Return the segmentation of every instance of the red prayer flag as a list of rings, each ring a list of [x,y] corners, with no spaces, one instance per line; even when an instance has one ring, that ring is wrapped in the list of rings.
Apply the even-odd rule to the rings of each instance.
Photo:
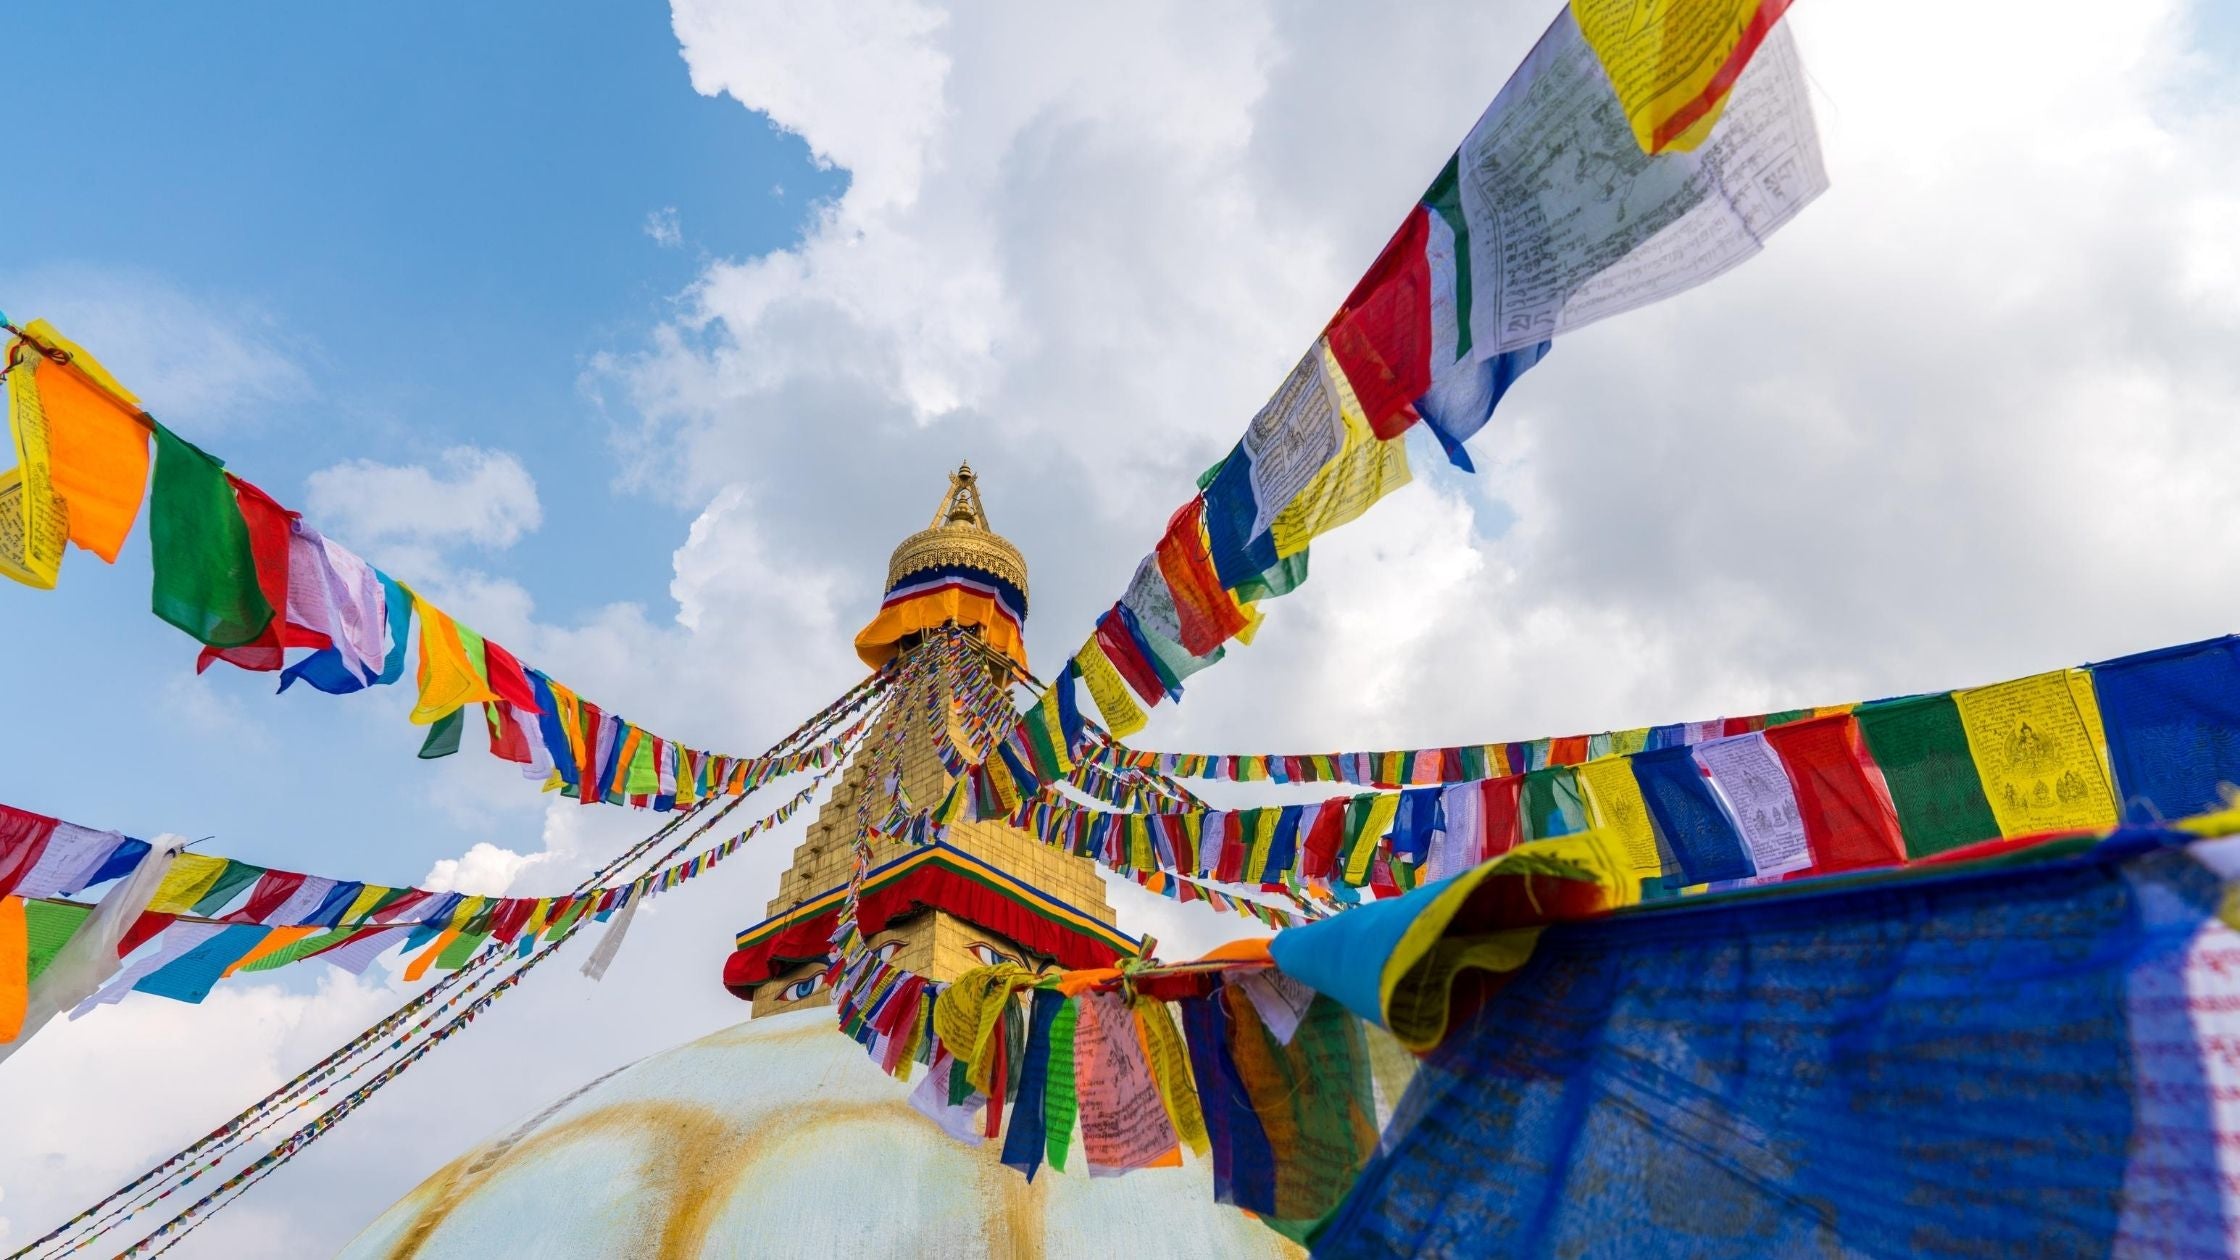
[[[503,704],[486,702],[483,706],[490,737],[490,750],[495,757],[512,763],[526,765],[533,761],[533,754],[524,728],[512,718]]]
[[[1429,210],[1419,204],[1398,229],[1325,330],[1330,349],[1354,391],[1377,438],[1394,438],[1418,419],[1411,404],[1431,388],[1431,281],[1427,247]]]
[[[225,917],[222,921],[229,923],[260,924],[298,890],[307,878],[305,874],[268,869],[261,875],[242,908]]]
[[[1869,761],[1854,718],[1845,712],[1766,729],[1764,737],[1780,759],[1792,785],[1814,863],[1806,873],[1817,874],[1899,865],[1905,856],[1893,804],[1866,771]]]
[[[126,957],[141,945],[156,935],[178,918],[176,914],[155,912],[143,912],[120,940],[117,951],[118,958]]]
[[[0,805],[0,898],[9,895],[39,862],[58,823],[54,818]]]
[[[227,473],[247,529],[258,588],[275,612],[262,633],[246,644],[227,648],[205,647],[197,657],[197,673],[204,672],[213,661],[222,660],[246,670],[269,672],[283,668],[286,648],[323,649],[332,646],[329,636],[286,621],[292,522],[299,514],[288,510],[255,485]]]
[[[1488,860],[1509,851],[1522,841],[1520,802],[1522,775],[1512,775],[1485,780],[1482,784],[1480,809],[1484,832],[1484,848],[1479,857],[1480,861]]]
[[[526,676],[526,672],[516,657],[494,641],[485,638],[484,642],[486,670],[491,691],[524,712],[536,714],[541,712],[536,703],[533,687]]]
[[[1208,823],[1217,817],[1222,820],[1224,831],[1220,862],[1214,878],[1226,882],[1237,882],[1241,880],[1246,856],[1247,831],[1240,811],[1222,811],[1217,814],[1209,814]]]
[[[1340,797],[1322,803],[1302,845],[1300,867],[1301,877],[1322,882],[1330,876],[1343,840],[1344,823],[1350,798]]]
[[[1100,647],[1131,688],[1148,705],[1156,705],[1166,697],[1155,668],[1138,649],[1133,635],[1129,633],[1117,603],[1096,623],[1095,636]]]
[[[1202,526],[1205,505],[1202,496],[1195,496],[1171,516],[1168,528],[1154,550],[1158,566],[1174,598],[1183,648],[1193,656],[1205,656],[1233,637],[1249,623],[1234,599],[1223,586],[1208,550]]]

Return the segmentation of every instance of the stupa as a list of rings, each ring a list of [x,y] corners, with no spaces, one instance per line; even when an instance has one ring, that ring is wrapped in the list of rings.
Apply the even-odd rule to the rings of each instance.
[[[749,1021],[611,1072],[449,1163],[369,1226],[343,1253],[347,1257],[590,1256],[730,1257],[1162,1257],[1299,1255],[1285,1239],[1216,1200],[1203,1163],[1092,1179],[1078,1158],[1063,1175],[1046,1169],[1031,1182],[999,1162],[999,1144],[962,1141],[909,1105],[908,1091],[837,1031],[822,980],[832,928],[851,876],[862,794],[879,786],[861,751],[799,844],[762,921],[739,933],[722,982],[752,1006]],[[1011,961],[1034,968],[1103,966],[1139,948],[1116,924],[1096,868],[1000,821],[955,823],[935,845],[876,838],[858,909],[868,945],[908,969],[943,981],[988,962]],[[855,640],[859,655],[875,669],[953,626],[1023,670],[1027,569],[1019,550],[989,527],[976,476],[967,464],[957,469],[930,526],[906,538],[892,554],[881,609]],[[893,705],[861,747],[878,748],[892,735],[898,783],[912,802],[938,802],[950,783],[923,708]]]

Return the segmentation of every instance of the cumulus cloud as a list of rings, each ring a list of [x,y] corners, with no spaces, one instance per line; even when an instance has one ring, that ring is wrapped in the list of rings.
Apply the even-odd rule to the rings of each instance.
[[[658,245],[664,248],[674,248],[681,245],[683,240],[679,213],[676,207],[670,206],[648,213],[643,226],[644,233]]]
[[[304,362],[317,353],[254,304],[222,295],[186,292],[166,279],[137,270],[76,265],[50,265],[15,273],[0,271],[0,291],[6,291],[16,321],[45,318],[66,336],[93,341],[87,330],[100,330],[94,349],[105,366],[133,388],[170,425],[197,440],[263,421],[317,396]]]
[[[388,542],[450,545],[460,543],[493,549],[505,549],[542,524],[542,511],[533,477],[513,454],[463,445],[444,449],[433,468],[426,465],[387,465],[364,459],[348,461],[312,473],[308,480],[306,513],[341,539],[356,540],[367,546]]]

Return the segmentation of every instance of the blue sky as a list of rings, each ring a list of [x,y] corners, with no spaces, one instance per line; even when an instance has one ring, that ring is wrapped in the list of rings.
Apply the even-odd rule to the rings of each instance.
[[[14,28],[42,50],[11,67],[12,96],[37,105],[60,139],[37,147],[33,175],[0,182],[0,218],[15,244],[0,267],[0,306],[18,321],[45,316],[137,379],[106,347],[100,316],[141,296],[187,303],[242,326],[298,371],[281,383],[180,417],[151,385],[137,384],[148,407],[291,505],[302,507],[307,475],[348,458],[409,465],[460,442],[514,453],[536,479],[544,525],[488,564],[531,590],[541,615],[564,620],[613,601],[665,601],[670,555],[692,515],[663,498],[619,488],[607,420],[577,382],[592,354],[633,347],[711,256],[748,256],[792,243],[813,207],[847,182],[758,115],[691,90],[663,8],[543,2],[457,7],[432,25],[377,8],[296,5],[257,11],[157,5],[51,8]],[[225,710],[166,718],[147,709],[178,709],[194,646],[148,615],[145,529],[114,570],[76,553],[57,592],[0,591],[9,644],[0,679],[12,710],[41,717],[0,737],[9,769],[0,798],[95,825],[219,835],[209,848],[248,859],[402,882],[483,835],[428,802],[409,728],[345,712],[366,705],[303,694],[268,698],[269,681],[218,668],[198,686]],[[681,241],[656,242],[647,218],[672,211]],[[346,822],[330,806],[343,791],[355,800]]]

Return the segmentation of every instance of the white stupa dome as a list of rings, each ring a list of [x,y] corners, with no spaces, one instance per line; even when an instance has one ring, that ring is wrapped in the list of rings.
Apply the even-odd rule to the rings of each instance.
[[[1077,1144],[1064,1174],[1045,1167],[1032,1182],[998,1162],[1000,1141],[964,1146],[908,1104],[910,1085],[889,1078],[834,1027],[832,1009],[819,1006],[740,1024],[605,1075],[447,1165],[375,1221],[341,1253],[350,1258],[537,1257],[850,1257],[1025,1257],[1150,1260],[1172,1257],[1297,1256],[1301,1252],[1251,1217],[1215,1202],[1205,1164],[1091,1178]]]

